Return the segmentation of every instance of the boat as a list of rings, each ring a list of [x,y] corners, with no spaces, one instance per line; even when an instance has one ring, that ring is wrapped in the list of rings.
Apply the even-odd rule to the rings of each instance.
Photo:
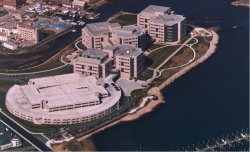
[[[77,25],[77,23],[73,22],[71,22],[71,25]]]
[[[76,30],[74,29],[70,32],[76,32]]]

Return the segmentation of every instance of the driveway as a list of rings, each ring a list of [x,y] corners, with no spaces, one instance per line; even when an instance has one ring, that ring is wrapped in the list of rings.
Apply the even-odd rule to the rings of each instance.
[[[145,81],[137,80],[135,83],[134,80],[124,79],[125,78],[121,78],[116,81],[117,86],[121,87],[124,92],[126,96],[130,96],[130,92],[136,89],[142,88],[144,88],[140,86],[143,84],[145,84]]]

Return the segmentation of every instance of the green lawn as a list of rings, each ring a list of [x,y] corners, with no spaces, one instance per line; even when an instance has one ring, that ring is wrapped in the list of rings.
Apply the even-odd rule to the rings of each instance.
[[[161,44],[153,44],[152,47],[151,45],[149,49],[152,50],[153,50],[160,47],[165,46]]]
[[[82,50],[87,50],[86,46],[82,44],[82,42],[80,40],[78,43],[77,41],[77,45],[76,43],[77,47],[78,47]]]
[[[97,3],[98,2],[102,0],[89,0],[90,3],[93,4]]]
[[[147,63],[147,64],[151,64],[150,67],[154,68],[158,67],[161,63],[175,51],[179,46],[167,46],[169,47],[165,47],[160,49],[153,52],[147,56],[151,63]]]
[[[130,108],[132,108],[139,105],[139,104],[142,99],[142,98],[146,96],[148,91],[150,88],[146,88],[148,89],[141,89],[133,90],[131,93],[131,101]]]
[[[56,32],[51,30],[43,30],[41,31],[43,35],[43,39],[44,39],[48,38],[56,34]]]
[[[123,14],[125,15],[121,15],[114,19],[110,21],[110,23],[114,23],[117,22],[123,26],[126,25],[130,25],[138,23],[137,22],[137,15],[129,14]]]
[[[182,44],[191,37],[191,34],[189,34],[185,36],[179,43],[180,44]]]
[[[153,74],[153,70],[152,70],[147,69],[143,71],[137,78],[137,79],[145,81],[151,78],[152,78]]]
[[[82,143],[77,141],[78,140],[73,140],[71,141],[66,143],[65,146],[68,150],[73,151],[84,151],[84,148]]]

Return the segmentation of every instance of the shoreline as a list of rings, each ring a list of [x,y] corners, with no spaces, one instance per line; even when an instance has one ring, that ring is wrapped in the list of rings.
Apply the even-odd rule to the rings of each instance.
[[[167,86],[186,73],[201,63],[202,63],[210,57],[215,52],[217,48],[217,44],[219,43],[219,36],[214,30],[210,28],[209,31],[212,32],[213,37],[210,43],[209,49],[207,51],[202,57],[196,60],[196,61],[185,67],[178,72],[173,75],[165,81],[159,86],[155,87],[152,87],[148,92],[148,94],[154,94],[158,96],[158,100],[152,100],[145,106],[138,110],[134,113],[126,116],[120,119],[101,128],[89,134],[79,138],[75,139],[77,141],[82,143],[85,150],[86,151],[96,151],[97,149],[91,137],[96,134],[118,124],[136,120],[141,118],[143,116],[151,112],[157,107],[162,104],[166,102],[163,95],[161,91],[162,90]],[[62,149],[57,147],[56,151],[65,151],[65,149]]]
[[[91,139],[91,135],[92,136],[111,127],[120,123],[122,123],[139,119],[139,118],[148,113],[152,111],[158,106],[163,103],[165,103],[165,100],[162,93],[161,92],[167,85],[171,84],[175,80],[183,75],[198,65],[202,63],[210,57],[215,52],[217,48],[217,44],[219,43],[219,36],[214,30],[210,29],[213,35],[213,39],[211,40],[209,48],[205,54],[200,58],[191,64],[182,69],[169,78],[161,85],[160,86],[151,88],[148,92],[148,94],[154,94],[160,98],[157,100],[152,100],[144,107],[140,109],[134,113],[130,115],[128,115],[117,121],[110,124],[104,127],[99,129],[94,132],[82,137],[77,139],[77,141],[82,141]],[[96,150],[96,147],[94,146],[93,150]]]
[[[250,9],[248,8],[250,8],[250,4],[239,3],[241,2],[238,0],[233,0],[229,2],[229,5],[237,7],[242,7]]]

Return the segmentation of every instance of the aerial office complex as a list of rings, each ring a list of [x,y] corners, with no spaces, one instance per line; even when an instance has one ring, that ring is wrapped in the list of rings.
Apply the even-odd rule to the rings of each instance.
[[[91,75],[95,76],[98,78],[103,78],[107,77],[110,73],[112,69],[112,67],[120,71],[120,76],[124,78],[130,78],[137,77],[144,69],[144,61],[145,59],[143,53],[140,48],[138,48],[131,44],[120,44],[122,45],[108,46],[106,47],[102,50],[92,49],[88,49],[75,59],[74,64],[74,72],[79,73],[77,74]]]
[[[140,27],[139,27],[132,25],[126,26],[122,26],[118,23],[100,22],[98,23],[87,24],[85,28],[82,29],[82,43],[88,48],[102,49],[103,48],[110,45],[119,44],[132,44],[137,47],[144,48],[145,46],[145,36]]]
[[[168,7],[150,5],[142,11],[137,15],[137,25],[141,27],[145,32],[149,34],[149,36],[156,40],[156,42],[162,43],[167,42],[178,42],[185,36],[186,32],[186,18],[181,15],[177,15],[172,13],[174,12]]]
[[[106,85],[109,81],[102,79],[97,80],[94,76],[89,76],[87,77],[74,73],[70,74],[60,75],[42,78],[30,79],[27,85],[15,85],[10,88],[6,96],[6,106],[9,111],[14,115],[22,119],[33,122],[37,124],[71,124],[84,122],[89,121],[100,118],[110,113],[118,107],[121,96],[121,91],[116,89],[111,85]]]

